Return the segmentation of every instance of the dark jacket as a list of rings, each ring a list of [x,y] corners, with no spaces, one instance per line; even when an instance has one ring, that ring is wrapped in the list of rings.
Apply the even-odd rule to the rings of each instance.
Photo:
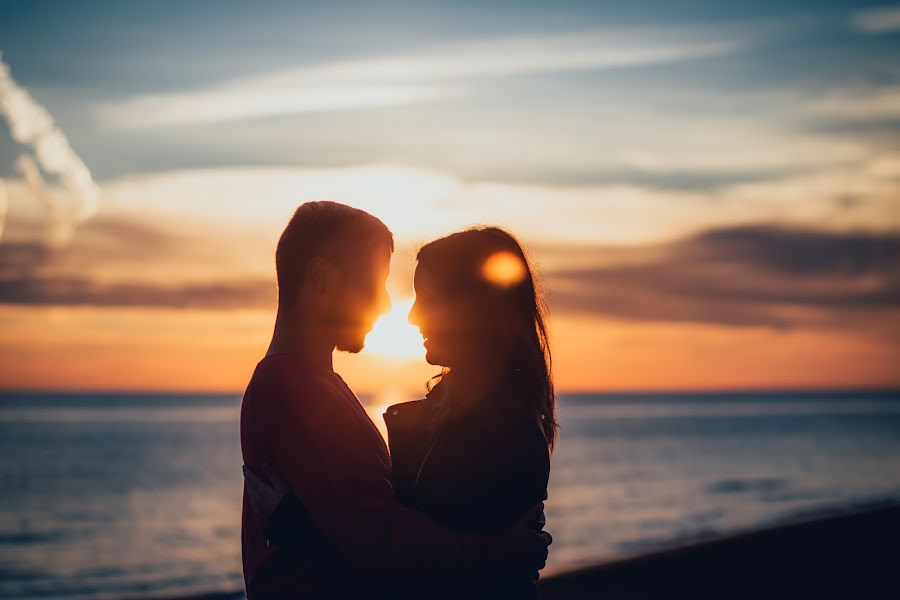
[[[387,427],[392,464],[392,481],[395,496],[405,505],[422,512],[454,531],[499,534],[510,528],[533,506],[546,498],[550,466],[548,447],[539,420],[523,401],[521,394],[526,392],[511,385],[510,389],[493,391],[472,408],[458,415],[442,419],[433,427],[433,420],[442,390],[440,384],[423,400],[398,404],[388,408],[384,416]],[[442,588],[445,597],[492,598],[522,598],[537,597],[530,576],[525,575],[515,578],[482,577],[476,580],[448,582]]]

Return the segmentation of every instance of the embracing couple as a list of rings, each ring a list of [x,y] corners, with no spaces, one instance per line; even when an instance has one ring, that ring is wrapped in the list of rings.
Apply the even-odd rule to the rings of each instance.
[[[241,410],[241,441],[245,470],[242,530],[243,568],[248,599],[331,598],[537,598],[535,579],[546,561],[550,536],[541,531],[556,424],[543,303],[524,252],[514,237],[497,228],[472,228],[428,243],[418,253],[414,284],[416,297],[409,318],[425,337],[426,361],[442,368],[424,399],[388,407],[385,417],[390,449],[348,385],[332,368],[332,351],[359,352],[377,317],[391,306],[386,287],[394,244],[390,229],[369,213],[332,202],[309,202],[297,208],[277,246],[278,311],[272,341],[246,389]]]

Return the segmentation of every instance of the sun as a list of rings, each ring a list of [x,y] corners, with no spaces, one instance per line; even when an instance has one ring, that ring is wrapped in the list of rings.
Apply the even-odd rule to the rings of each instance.
[[[424,348],[422,338],[417,328],[407,322],[407,316],[413,303],[413,298],[394,300],[391,310],[380,317],[366,338],[364,352],[381,356],[409,359],[424,358]]]

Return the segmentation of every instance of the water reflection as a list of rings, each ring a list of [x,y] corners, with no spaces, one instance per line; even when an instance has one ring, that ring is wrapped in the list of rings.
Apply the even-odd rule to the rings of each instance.
[[[32,397],[24,399],[0,395],[0,487],[0,598],[63,596],[70,598],[174,596],[242,589],[240,554],[241,463],[237,397]],[[900,498],[900,483],[885,474],[900,473],[900,400],[893,396],[849,395],[824,398],[809,396],[765,400],[724,396],[714,399],[665,396],[653,398],[563,397],[560,404],[561,436],[554,458],[546,520],[555,540],[548,566],[555,569],[602,557],[620,556],[683,540],[758,525],[794,512],[882,497]],[[382,413],[388,405],[410,399],[405,393],[388,391],[362,400],[383,435]]]

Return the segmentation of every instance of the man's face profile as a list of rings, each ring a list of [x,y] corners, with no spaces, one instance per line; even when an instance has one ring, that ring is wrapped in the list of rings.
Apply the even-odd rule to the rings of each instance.
[[[357,353],[363,349],[366,336],[373,327],[378,317],[390,308],[390,301],[386,286],[390,268],[391,249],[386,245],[382,245],[361,253],[359,260],[353,268],[345,270],[337,300],[336,313],[336,348],[341,351]]]

